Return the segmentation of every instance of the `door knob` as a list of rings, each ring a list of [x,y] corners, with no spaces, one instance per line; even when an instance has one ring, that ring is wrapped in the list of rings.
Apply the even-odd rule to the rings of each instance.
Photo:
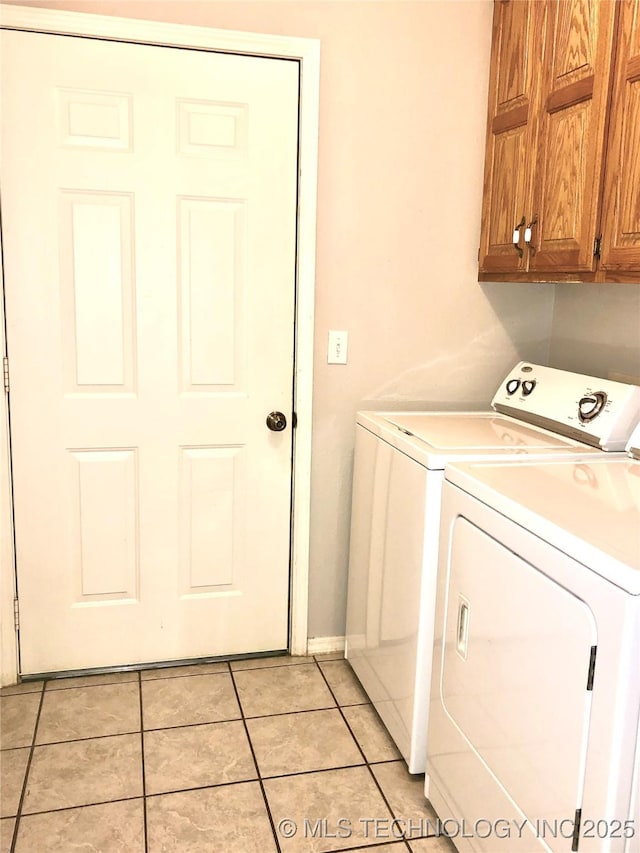
[[[287,422],[285,415],[281,412],[277,411],[273,411],[266,417],[266,424],[269,429],[276,432],[282,431],[286,428]]]

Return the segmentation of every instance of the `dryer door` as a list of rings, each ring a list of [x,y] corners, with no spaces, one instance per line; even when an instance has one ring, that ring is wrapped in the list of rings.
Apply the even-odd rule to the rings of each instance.
[[[592,649],[597,643],[596,622],[588,605],[461,515],[452,525],[445,610],[441,700],[452,727],[458,731],[462,752],[450,756],[459,778],[450,781],[463,815],[470,820],[484,820],[490,815],[492,797],[498,816],[516,819],[520,813],[530,821],[532,834],[529,850],[570,851],[576,808],[581,808],[592,692],[586,690]],[[502,850],[495,836],[477,842],[478,850]],[[515,850],[513,837],[504,849]],[[504,814],[505,803],[509,804],[509,814]]]

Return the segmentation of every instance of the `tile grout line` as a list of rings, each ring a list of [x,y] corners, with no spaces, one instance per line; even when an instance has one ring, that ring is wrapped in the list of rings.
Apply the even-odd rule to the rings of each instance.
[[[232,683],[238,704],[244,729],[255,766],[258,781],[261,791],[265,808],[269,821],[277,853],[282,853],[273,818],[267,797],[261,773],[248,728],[241,700],[234,676],[234,671],[229,667]]]
[[[366,761],[361,761],[355,764],[349,764],[279,773],[262,777],[268,781],[293,777],[333,772],[335,770],[348,769],[365,766]],[[77,805],[60,806],[29,813],[29,815],[36,815],[73,810],[108,804],[112,802],[125,802],[142,798],[139,795],[103,800],[98,800]],[[257,779],[241,779],[233,781],[166,790],[145,794],[147,799],[171,794],[244,784],[248,781],[257,781]],[[129,736],[138,733],[134,731],[110,735],[99,736],[72,741],[63,741],[36,745],[40,746],[64,745],[91,740]],[[162,729],[145,730],[145,733],[151,732],[172,730],[178,728],[195,728],[203,726],[216,726],[231,723],[243,722],[241,717],[228,720],[221,720],[209,723],[200,723],[187,726]],[[292,714],[311,714],[316,713],[316,709],[292,712],[286,715],[268,715],[264,717],[246,718],[250,721],[279,716],[288,716]],[[401,759],[386,759],[370,763],[375,766],[382,764],[397,762]],[[340,710],[337,708],[317,709],[323,711]],[[15,750],[24,749],[29,747],[16,747]],[[11,819],[13,815],[6,818]]]
[[[37,733],[44,699],[46,682],[44,680],[40,694],[40,699],[35,721],[30,750],[25,769],[23,783],[19,801],[16,811],[15,821],[10,848],[10,853],[14,853],[16,846],[23,805],[26,794],[28,780],[35,749]]]
[[[68,744],[82,743],[88,741],[101,740],[110,738],[125,737],[131,735],[139,734],[139,729],[134,729],[129,731],[128,731],[94,735],[82,737],[75,737],[67,740],[51,741],[44,741],[36,745],[39,746],[60,746]]]
[[[160,679],[143,679],[141,669],[136,678],[126,682],[112,682],[112,683],[133,685],[137,682],[140,719],[141,752],[142,772],[142,782],[143,788],[142,792],[145,835],[145,852],[148,848],[147,829],[147,800],[149,796],[146,791],[146,781],[144,763],[144,727],[142,685],[144,681],[155,681]],[[26,789],[26,783],[34,750],[36,745],[37,734],[45,693],[59,694],[60,690],[47,690],[48,683],[46,679],[38,691],[31,691],[31,693],[40,693],[40,700],[36,720],[34,724],[34,729],[28,762],[26,766],[21,799],[19,809],[20,814]],[[138,799],[138,797],[123,797],[116,800],[99,801],[94,803],[85,803],[80,806],[65,806],[61,808],[45,809],[33,814],[45,814],[54,812],[71,810],[114,802],[125,802],[129,800]],[[232,682],[237,700],[241,718],[234,720],[218,722],[234,722],[242,719],[245,731],[252,754],[257,775],[260,781],[260,773],[244,716],[235,681],[232,675]],[[44,744],[45,746],[64,745],[80,742],[118,736],[132,735],[136,733],[135,729],[130,732],[120,732],[116,734],[100,735],[87,738],[76,738],[69,740],[56,741]],[[62,689],[81,689],[85,687],[96,687],[105,685],[85,685],[78,687],[69,686]],[[12,835],[14,845],[17,836],[18,824],[18,816]],[[269,810],[268,813],[273,831],[273,823]],[[231,674],[230,666],[227,662],[227,673]],[[193,724],[187,727],[192,727],[209,724]],[[261,783],[263,797],[266,801],[264,789]],[[185,726],[174,726],[168,728],[181,728]],[[15,747],[16,751],[25,747]],[[200,788],[188,789],[191,790],[200,790]],[[242,673],[247,670],[237,670]],[[208,674],[218,674],[216,673],[204,673]],[[274,714],[268,716],[279,716]],[[208,787],[218,787],[216,786],[204,786]],[[164,730],[160,727],[159,731]]]
[[[357,746],[364,760],[364,765],[378,790],[381,795],[383,800],[394,820],[398,819],[387,798],[381,786],[371,768],[371,765],[350,725],[336,696],[322,667],[318,662],[318,667],[325,681],[328,688],[335,700],[340,714]],[[411,850],[407,839],[404,832],[402,838],[397,839],[398,842],[404,842],[408,850]],[[386,762],[371,762],[375,764],[380,764]],[[345,706],[349,708],[355,706]],[[335,852],[340,853],[340,851]]]
[[[357,738],[352,730],[335,693],[320,664],[317,663],[318,668],[324,681],[336,704],[338,710],[362,757],[364,764],[368,766],[368,760]]]
[[[255,672],[266,669],[281,668],[292,664],[283,664],[276,667],[261,667],[233,670],[227,661],[227,671],[230,675],[241,718],[234,720],[221,720],[214,723],[197,723],[180,726],[161,727],[158,730],[192,727],[228,722],[242,721],[253,760],[265,807],[278,853],[281,853],[281,845],[275,829],[273,817],[266,794],[263,777],[260,770],[248,727],[247,720],[282,716],[303,713],[300,711],[289,711],[276,714],[265,714],[252,718],[246,717],[240,698],[235,676],[239,672]],[[290,773],[284,773],[265,777],[267,780],[320,772],[328,772],[338,769],[349,769],[360,766],[366,766],[390,814],[395,818],[395,814],[373,772],[371,765],[378,765],[384,763],[393,763],[393,759],[369,762],[349,722],[321,665],[329,661],[313,660],[308,662],[315,664],[321,675],[335,704],[332,708],[306,709],[304,713],[311,713],[329,710],[337,708],[363,760],[363,764],[351,765]],[[144,736],[146,732],[144,725],[142,687],[144,681],[154,682],[161,679],[142,679],[143,670],[139,670],[137,677],[139,698],[142,775],[142,789],[145,842],[145,853],[148,853],[149,848],[147,818],[147,800],[155,795],[147,793],[144,760]],[[12,838],[11,853],[16,849],[19,821],[22,816],[23,801],[26,795],[28,778],[36,744],[37,735],[44,699],[45,692],[53,692],[46,690],[47,682],[42,685],[40,699],[29,756],[26,767],[22,793],[19,804]],[[394,839],[388,839],[367,845],[373,849],[392,843],[403,844],[410,851],[409,839],[405,836]],[[176,793],[183,790],[201,790],[205,788],[216,788],[220,785],[209,785],[190,789],[179,789],[175,792],[159,792],[163,794]],[[357,707],[370,706],[370,702],[361,702],[344,707]],[[45,814],[51,811],[66,811],[68,807],[61,809],[49,809],[37,814]],[[251,780],[240,780],[232,783],[221,783],[225,786],[239,784]],[[125,797],[118,801],[137,799],[137,797]],[[212,675],[225,673],[203,673],[200,675]],[[178,676],[167,676],[165,680],[171,680]],[[341,848],[334,853],[354,848]],[[82,741],[88,738],[80,738],[76,741]],[[55,742],[63,744],[71,741]],[[199,675],[191,673],[188,677]],[[111,737],[114,735],[105,735],[102,737]],[[420,838],[427,838],[431,836],[420,836]],[[82,685],[86,686],[100,686],[98,685]],[[132,733],[117,733],[123,735]]]
[[[235,667],[230,666],[230,671],[235,673],[260,671],[277,668],[280,669],[284,667],[311,666],[316,662],[312,659],[291,663],[272,664],[260,666]]]
[[[68,677],[61,679],[52,678],[46,680],[45,692],[50,694],[72,689],[81,689],[99,687],[112,687],[117,685],[130,684],[135,684],[138,680],[136,672],[136,677],[125,679],[117,679],[109,681],[102,681],[94,683],[74,684],[69,684],[64,682],[91,678],[86,676]],[[99,675],[94,678],[102,678]],[[59,686],[50,686],[56,684]]]
[[[147,808],[146,780],[145,767],[145,752],[144,735],[145,731],[144,727],[143,708],[142,683],[141,669],[138,673],[138,684],[139,702],[140,724],[141,756],[142,795],[143,817],[144,847],[145,853],[148,853],[148,831]]]
[[[105,734],[92,734],[81,736],[76,736],[60,740],[49,741],[49,740],[38,743],[37,746],[59,746],[76,743],[81,743],[86,741],[128,736],[137,734],[141,729],[136,727],[123,731],[108,732]],[[48,680],[43,687],[44,696],[50,696],[52,703],[56,701],[60,694],[74,690],[82,691],[88,688],[95,689],[95,688],[115,686],[116,683],[93,685],[82,685],[78,687],[74,687],[70,686],[63,689],[47,689]],[[140,679],[135,680],[124,682],[117,682],[118,686],[135,687]]]
[[[354,765],[342,765],[335,767],[317,769],[292,773],[280,774],[267,778],[267,780],[309,775],[324,772],[328,773],[336,770],[349,769],[366,766],[371,776],[373,775],[366,757],[343,712],[340,704],[319,662],[315,659],[313,662],[321,675],[335,704],[331,707],[318,709],[308,709],[304,711],[286,712],[286,714],[270,714],[257,717],[245,718],[243,709],[238,694],[238,699],[250,746],[259,776],[259,779],[273,828],[273,823],[261,776],[246,723],[246,719],[261,719],[267,717],[285,716],[291,714],[311,713],[324,710],[338,710],[363,760],[363,763]],[[375,777],[373,777],[376,786],[380,792],[384,802],[393,818],[395,819],[395,814]],[[378,843],[371,844],[366,847],[375,849],[389,844],[389,839]],[[403,844],[410,851],[407,839],[403,836],[390,842]],[[333,853],[348,853],[354,847],[336,849]],[[280,851],[279,841],[274,828],[274,837]],[[355,703],[355,705],[369,705],[371,702]],[[377,763],[387,763],[385,762],[373,762]]]
[[[364,853],[364,851],[373,850],[373,851],[387,848],[396,844],[404,844],[406,848],[411,853],[411,849],[406,839],[403,837],[392,840],[384,840],[356,848],[351,847],[347,848],[335,848],[331,850],[331,853]]]
[[[316,664],[334,700],[342,718],[345,724],[364,760],[364,765],[375,783],[391,815],[396,819],[396,816],[370,767],[370,763],[365,754],[343,711],[343,707],[339,702],[331,685],[323,669],[317,660]],[[399,842],[404,842],[407,849],[411,853],[411,849],[406,838],[403,833],[403,838],[396,840]],[[373,849],[383,845],[388,842],[382,842],[382,845],[367,845]],[[343,852],[354,848],[342,848]],[[334,853],[342,853],[339,849]],[[347,706],[348,707],[357,707],[352,705]],[[372,704],[370,703],[360,703],[363,704]],[[373,762],[376,763],[385,763],[383,762]],[[339,769],[348,769],[346,768],[336,768]],[[358,767],[363,765],[354,765]]]
[[[109,805],[115,803],[124,803],[143,799],[140,795],[128,797],[117,797],[113,799],[103,800],[99,800],[92,802],[68,806],[61,806],[45,809],[38,811],[30,812],[22,817],[33,817],[64,812],[77,811],[103,805]],[[2,818],[6,820],[7,818]]]
[[[178,673],[150,678],[142,678],[142,674],[149,671],[156,672],[159,670],[147,670],[143,669],[136,671],[136,677],[96,683],[85,683],[80,685],[74,684],[61,684],[62,681],[71,681],[76,680],[73,676],[68,676],[63,679],[48,678],[46,684],[57,682],[60,686],[56,687],[49,687],[46,692],[55,694],[62,691],[71,690],[76,690],[100,687],[112,687],[117,685],[136,684],[140,681],[144,683],[149,682],[164,681],[176,679],[193,678],[197,678],[215,675],[221,675],[228,674],[224,671],[220,670],[198,673],[194,672],[188,673]],[[6,694],[9,695],[26,695],[26,693]],[[76,678],[90,678],[90,676],[79,676]],[[99,674],[94,678],[102,678]],[[29,692],[34,693],[39,692],[34,690]]]

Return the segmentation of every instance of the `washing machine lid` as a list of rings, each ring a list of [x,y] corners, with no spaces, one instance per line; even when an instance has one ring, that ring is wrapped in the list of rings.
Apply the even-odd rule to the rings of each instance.
[[[431,470],[442,470],[449,462],[499,456],[518,458],[533,455],[570,455],[583,454],[589,456],[603,453],[600,449],[581,442],[494,412],[359,412],[357,422]]]
[[[442,470],[448,462],[501,454],[509,457],[546,454],[550,456],[577,453],[588,455],[602,451],[624,451],[633,428],[640,419],[640,387],[520,361],[500,385],[492,401],[493,412],[424,412],[358,412],[358,423],[430,469]]]
[[[445,471],[446,479],[537,536],[634,595],[640,595],[640,463],[626,456],[601,454],[578,460],[519,461],[511,464],[496,462],[476,462],[451,465]]]

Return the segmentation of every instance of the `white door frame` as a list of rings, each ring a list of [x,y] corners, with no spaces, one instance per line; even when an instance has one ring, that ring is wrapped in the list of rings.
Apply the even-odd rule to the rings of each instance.
[[[125,18],[4,5],[0,7],[0,27],[8,29],[115,39],[152,45],[190,48],[296,60],[300,62],[299,155],[297,232],[295,382],[294,410],[297,416],[297,426],[294,434],[290,606],[290,654],[307,654],[310,495],[315,266],[320,40],[240,32]],[[15,683],[18,670],[18,648],[14,622],[15,574],[13,542],[8,396],[0,391],[0,685]],[[0,347],[2,355],[6,355],[4,304],[0,299]]]

